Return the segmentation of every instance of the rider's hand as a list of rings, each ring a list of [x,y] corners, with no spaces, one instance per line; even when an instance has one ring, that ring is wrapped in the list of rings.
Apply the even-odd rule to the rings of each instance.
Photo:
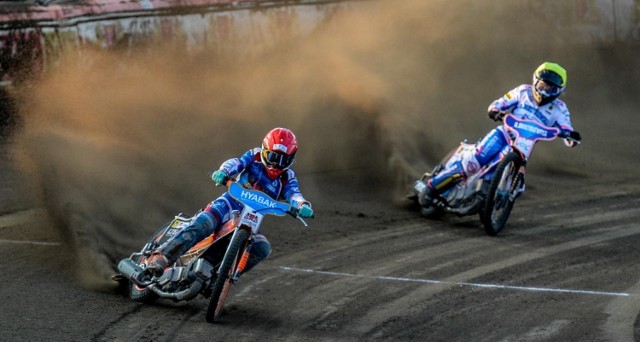
[[[564,144],[569,147],[574,147],[578,145],[581,140],[581,138],[580,134],[576,131],[570,131],[566,133],[565,134]]]
[[[581,141],[581,136],[579,132],[575,131],[570,131],[568,134],[569,138],[570,138],[576,141]]]
[[[298,213],[300,217],[307,218],[313,217],[313,210],[309,204],[305,203],[299,208]]]
[[[495,121],[500,121],[504,118],[505,114],[506,113],[494,110],[490,110],[488,113],[488,117]]]
[[[228,176],[226,172],[222,170],[218,170],[214,172],[213,173],[211,177],[215,184],[217,185],[221,185],[225,183],[225,182],[228,178]]]

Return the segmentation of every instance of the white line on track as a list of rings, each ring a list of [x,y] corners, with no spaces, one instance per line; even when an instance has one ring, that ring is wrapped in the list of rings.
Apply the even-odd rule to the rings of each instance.
[[[545,288],[522,286],[518,286],[491,284],[474,283],[464,282],[455,282],[426,279],[380,276],[374,276],[354,274],[338,272],[321,271],[310,269],[306,269],[281,266],[279,267],[286,271],[309,273],[334,276],[375,279],[393,281],[449,285],[466,286],[483,288],[504,289],[520,291],[537,292],[569,293],[572,294],[597,295],[607,296],[626,297],[633,296],[630,293],[618,292],[596,291],[571,289]]]
[[[26,210],[20,211],[0,216],[0,228],[9,228],[14,227],[18,225],[31,223],[37,220],[38,216],[42,214],[41,210],[37,209],[28,209]],[[58,242],[37,241],[23,240],[18,240],[0,239],[0,244],[26,244],[30,245],[51,246],[57,246],[62,244]]]
[[[0,216],[0,228],[7,228],[22,224],[29,223],[35,221],[37,217],[41,214],[41,211],[36,209],[29,209],[20,211],[9,214],[7,214]]]
[[[58,246],[62,244],[58,242],[35,241],[21,240],[12,240],[0,239],[0,244],[4,243],[11,244],[28,244],[32,245],[51,246]]]

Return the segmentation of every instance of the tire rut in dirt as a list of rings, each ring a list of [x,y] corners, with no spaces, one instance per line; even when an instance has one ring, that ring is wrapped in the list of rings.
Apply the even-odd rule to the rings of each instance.
[[[633,197],[622,203],[604,198],[602,203],[593,203],[592,207],[574,206],[549,220],[537,218],[539,212],[534,208],[522,208],[519,214],[534,220],[525,220],[526,226],[519,230],[517,221],[510,233],[500,238],[500,244],[485,235],[478,236],[475,229],[444,227],[447,223],[424,220],[413,225],[389,228],[397,234],[381,231],[350,236],[349,241],[339,239],[328,245],[302,252],[294,262],[302,268],[307,261],[310,269],[333,271],[337,275],[291,275],[293,282],[315,283],[304,292],[324,294],[322,302],[316,309],[304,308],[292,308],[300,315],[305,315],[310,321],[309,330],[332,326],[351,333],[346,336],[392,337],[407,338],[405,331],[413,325],[420,326],[418,318],[426,313],[427,303],[458,288],[460,282],[500,281],[502,274],[509,274],[528,265],[544,264],[548,260],[554,260],[563,255],[640,235],[640,230],[633,222],[640,220],[640,213],[634,210],[636,204]],[[410,282],[394,284],[392,280],[381,280],[375,276],[442,280],[448,284],[418,285]],[[351,324],[345,324],[341,316],[348,311],[353,318]],[[587,225],[581,218],[588,213],[592,216],[587,221],[596,223]],[[300,302],[312,301],[303,294]],[[353,252],[363,248],[371,253]],[[337,273],[356,275],[344,278]],[[287,263],[287,258],[276,260],[280,263]],[[553,214],[553,205],[545,212]],[[347,258],[351,262],[347,264],[339,262]],[[594,212],[594,206],[605,209]],[[350,241],[352,250],[344,247]],[[366,255],[362,259],[353,255]],[[376,298],[374,303],[366,298]],[[540,229],[548,229],[541,235]],[[308,278],[316,278],[315,282]]]
[[[172,340],[172,337],[179,333],[183,324],[194,316],[199,315],[203,315],[203,307],[192,302],[187,305],[177,306],[162,304],[156,305],[140,304],[133,309],[123,314],[112,322],[106,325],[103,329],[93,336],[92,341],[111,341],[118,340],[139,341]]]

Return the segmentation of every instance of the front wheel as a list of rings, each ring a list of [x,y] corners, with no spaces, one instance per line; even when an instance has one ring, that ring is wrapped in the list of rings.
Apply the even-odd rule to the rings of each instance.
[[[513,207],[519,186],[522,179],[519,174],[519,170],[522,165],[522,160],[519,154],[513,152],[506,155],[498,165],[492,178],[486,198],[484,207],[481,212],[480,215],[486,233],[491,236],[496,236],[505,226]]]
[[[217,272],[217,277],[214,284],[211,296],[206,313],[206,321],[211,323],[216,322],[219,318],[222,307],[232,284],[231,276],[236,268],[241,255],[241,249],[249,237],[249,232],[243,229],[239,229],[230,243],[229,247],[222,262],[221,263]]]

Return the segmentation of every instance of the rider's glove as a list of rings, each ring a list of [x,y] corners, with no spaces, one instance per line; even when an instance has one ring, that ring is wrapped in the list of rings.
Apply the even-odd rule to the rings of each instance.
[[[228,177],[227,173],[225,171],[221,170],[214,171],[211,177],[214,182],[216,185],[220,185],[224,184]]]
[[[574,147],[578,145],[578,144],[581,140],[581,136],[580,135],[577,131],[570,131],[566,133],[565,134],[566,138],[564,140],[565,145],[569,147]]]
[[[299,208],[298,213],[300,217],[307,218],[313,217],[313,210],[309,204],[307,203],[305,203]]]
[[[579,132],[575,131],[570,131],[568,135],[571,139],[578,141],[581,141],[581,137]]]
[[[494,110],[490,110],[488,113],[488,117],[495,121],[500,121],[503,119],[504,115],[504,113],[499,111]]]

